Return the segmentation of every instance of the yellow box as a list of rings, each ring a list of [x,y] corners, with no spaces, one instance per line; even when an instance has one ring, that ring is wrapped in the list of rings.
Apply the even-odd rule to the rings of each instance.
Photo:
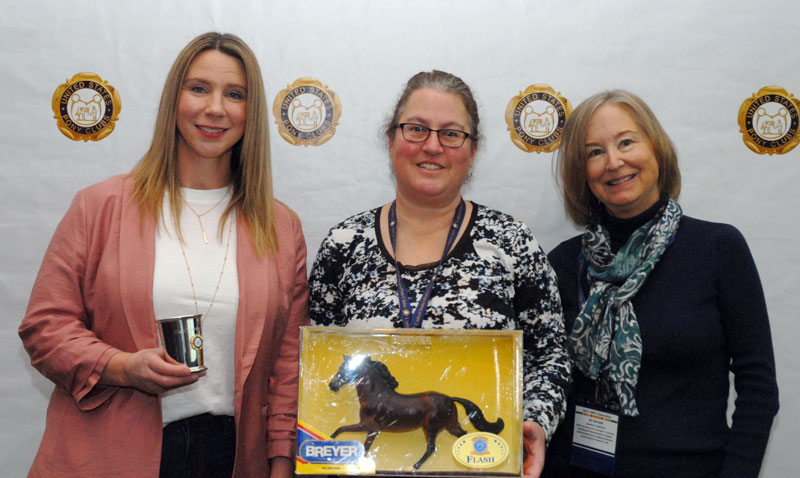
[[[373,329],[328,327],[302,327],[296,473],[300,475],[336,475],[492,476],[522,476],[522,335],[520,331],[498,330]],[[429,442],[426,436],[434,436],[435,451],[428,454]]]

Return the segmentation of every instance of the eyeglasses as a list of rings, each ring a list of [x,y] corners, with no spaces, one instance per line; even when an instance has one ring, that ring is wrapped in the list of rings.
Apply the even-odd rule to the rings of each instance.
[[[401,128],[402,136],[408,141],[418,143],[425,142],[428,138],[431,132],[437,133],[438,139],[441,146],[451,148],[460,148],[470,136],[470,134],[459,130],[451,129],[445,129],[435,130],[423,125],[412,123],[397,124],[396,128]]]

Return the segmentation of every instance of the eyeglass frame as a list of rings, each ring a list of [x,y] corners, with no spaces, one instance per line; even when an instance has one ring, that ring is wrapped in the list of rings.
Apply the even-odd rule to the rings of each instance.
[[[395,127],[401,129],[401,134],[406,141],[417,143],[424,143],[430,136],[431,132],[435,132],[437,135],[437,140],[442,147],[457,149],[463,147],[467,139],[472,138],[471,134],[463,131],[451,128],[445,128],[436,130],[421,124],[408,122],[409,123],[398,123]],[[463,134],[464,136],[462,143],[457,146],[452,146],[443,144],[439,133],[444,131],[451,131]],[[427,134],[423,140],[416,140],[408,139],[405,135],[404,126],[407,125],[417,126],[427,130]]]

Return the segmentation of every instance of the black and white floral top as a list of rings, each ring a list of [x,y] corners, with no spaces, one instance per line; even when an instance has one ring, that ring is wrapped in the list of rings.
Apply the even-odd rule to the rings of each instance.
[[[474,207],[465,232],[445,260],[422,322],[422,328],[445,329],[521,329],[524,337],[524,390],[525,418],[535,420],[545,430],[548,440],[563,416],[565,408],[565,392],[570,380],[570,363],[566,350],[561,305],[555,275],[538,243],[527,226],[507,214],[473,203]],[[404,327],[400,315],[394,260],[383,245],[379,224],[380,207],[350,217],[330,230],[320,247],[310,277],[310,310],[312,323],[319,325],[352,326],[377,328]],[[403,266],[403,276],[412,306],[416,306],[435,269],[436,263],[419,266]]]

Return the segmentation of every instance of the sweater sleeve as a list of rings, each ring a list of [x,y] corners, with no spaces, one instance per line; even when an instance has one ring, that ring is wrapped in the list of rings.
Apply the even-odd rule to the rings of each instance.
[[[758,477],[774,416],[778,409],[778,391],[770,329],[764,295],[758,273],[750,251],[741,233],[732,226],[727,226],[714,249],[720,266],[718,277],[718,304],[727,346],[731,357],[731,370],[734,375],[734,385],[737,396],[722,469],[720,477]]]
[[[545,255],[528,229],[524,228],[516,246],[518,265],[515,275],[515,310],[519,326],[523,330],[525,379],[524,384],[525,418],[534,420],[544,429],[548,442],[564,417],[566,406],[566,392],[570,382],[570,362],[565,345],[565,335],[561,304],[556,277]]]
[[[346,259],[334,238],[337,229],[333,228],[323,241],[316,256],[309,280],[310,296],[310,320],[313,325],[345,325],[343,314],[343,305],[341,281]]]
[[[46,252],[32,291],[27,310],[18,331],[33,366],[46,377],[71,394],[77,406],[82,410],[90,410],[100,405],[113,394],[116,388],[96,385],[108,361],[119,350],[100,340],[91,329],[91,318],[86,310],[83,299],[88,251],[88,231],[85,199],[82,191],[75,198],[57,228]]]

